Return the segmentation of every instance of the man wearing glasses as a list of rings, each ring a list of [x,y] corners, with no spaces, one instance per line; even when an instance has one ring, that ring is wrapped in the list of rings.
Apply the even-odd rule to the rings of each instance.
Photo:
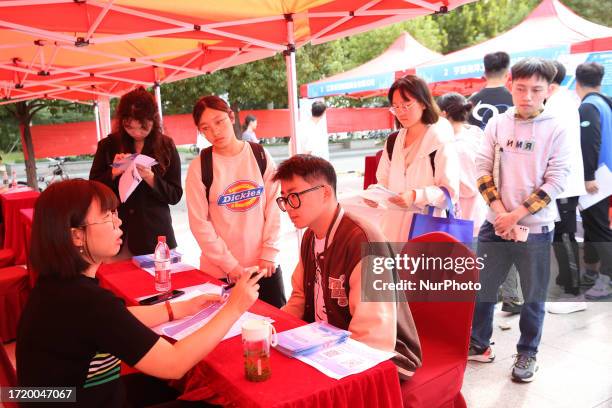
[[[336,174],[331,164],[322,158],[309,155],[296,155],[280,164],[273,179],[281,183],[281,196],[276,200],[281,210],[287,213],[297,229],[306,228],[300,251],[300,258],[292,277],[292,295],[282,310],[308,322],[323,321],[342,329],[349,330],[352,338],[379,349],[397,352],[394,360],[401,378],[410,377],[421,364],[420,345],[413,320],[406,303],[384,302],[362,302],[361,285],[362,244],[385,242],[382,232],[375,227],[345,212],[338,203],[336,196]]]

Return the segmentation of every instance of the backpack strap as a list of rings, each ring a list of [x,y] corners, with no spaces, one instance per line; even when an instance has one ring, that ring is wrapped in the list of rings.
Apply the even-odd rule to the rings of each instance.
[[[267,160],[263,146],[261,144],[249,141],[248,142],[251,147],[253,153],[257,162],[260,172],[263,178],[267,165]]]
[[[391,160],[396,140],[399,133],[399,131],[394,131],[396,132],[391,133],[388,137],[386,145],[386,149],[388,156],[389,160]]]
[[[209,194],[213,179],[213,170],[212,151],[213,147],[209,146],[201,151],[200,155],[201,167],[201,176],[202,182],[205,187],[207,201],[209,202]],[[263,146],[257,143],[252,142],[248,142],[250,145],[254,156],[257,162],[260,172],[263,178],[267,165],[267,160]]]
[[[213,180],[212,150],[214,147],[210,146],[201,151],[200,155],[201,167],[201,176],[202,182],[205,187],[207,201],[209,201],[209,193]]]

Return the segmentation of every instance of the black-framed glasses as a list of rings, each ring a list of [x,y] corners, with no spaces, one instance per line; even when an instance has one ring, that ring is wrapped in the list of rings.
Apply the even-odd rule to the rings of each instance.
[[[286,197],[281,196],[276,199],[277,204],[281,210],[281,211],[286,212],[287,210],[287,204],[294,209],[298,209],[301,205],[300,195],[302,195],[309,192],[314,191],[320,188],[324,187],[324,185],[319,185],[300,192],[289,193]]]
[[[92,222],[80,225],[79,227],[82,228],[92,225],[95,225],[108,223],[112,223],[113,227],[113,229],[117,229],[119,225],[119,219],[118,212],[115,208],[115,210],[110,211],[111,219],[103,221],[96,222]]]

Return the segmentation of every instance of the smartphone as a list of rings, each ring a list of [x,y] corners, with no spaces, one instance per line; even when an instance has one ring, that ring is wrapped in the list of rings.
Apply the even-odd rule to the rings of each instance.
[[[222,294],[230,293],[228,292],[235,286],[236,282],[233,282],[226,285],[222,286]],[[254,278],[256,276],[261,272],[258,271],[256,271],[251,273],[250,279]]]
[[[163,293],[146,298],[139,301],[139,305],[151,305],[163,302],[180,296],[184,294],[185,292],[181,290],[175,290],[168,292]]]

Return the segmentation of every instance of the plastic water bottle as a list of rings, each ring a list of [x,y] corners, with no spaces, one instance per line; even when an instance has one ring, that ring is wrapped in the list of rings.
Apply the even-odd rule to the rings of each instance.
[[[16,170],[12,170],[12,178],[11,187],[16,188],[17,186],[17,181]]]
[[[3,185],[7,186],[8,188],[9,181],[8,174],[6,170],[4,170],[3,173]]]
[[[155,249],[154,257],[155,269],[155,289],[159,292],[168,292],[171,288],[170,261],[170,250],[166,243],[166,236],[158,236],[158,243]]]

